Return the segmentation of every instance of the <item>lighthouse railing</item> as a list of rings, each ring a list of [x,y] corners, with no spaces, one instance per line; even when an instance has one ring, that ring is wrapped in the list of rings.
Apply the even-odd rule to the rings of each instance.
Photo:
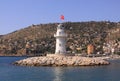
[[[54,37],[67,37],[67,34],[54,34]]]

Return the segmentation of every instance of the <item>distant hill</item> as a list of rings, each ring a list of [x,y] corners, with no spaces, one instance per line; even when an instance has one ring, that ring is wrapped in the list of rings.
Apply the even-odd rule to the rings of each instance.
[[[42,24],[34,25],[34,24],[30,26],[20,30],[12,32],[12,33],[6,35],[0,36],[0,54],[5,55],[31,55],[43,53],[54,53],[55,49],[55,40],[54,36],[53,36],[56,31],[56,28],[59,23],[51,23],[47,24]],[[103,47],[102,46],[103,44],[109,41],[120,40],[120,23],[115,22],[103,21],[99,22],[93,21],[89,21],[91,22],[67,22],[63,23],[64,26],[68,35],[67,42],[67,51],[71,52],[80,53],[85,53],[87,45],[91,43],[92,44],[95,46],[99,46],[99,48],[96,48],[96,51],[103,51],[99,49]],[[80,48],[80,50],[79,51],[76,49]]]

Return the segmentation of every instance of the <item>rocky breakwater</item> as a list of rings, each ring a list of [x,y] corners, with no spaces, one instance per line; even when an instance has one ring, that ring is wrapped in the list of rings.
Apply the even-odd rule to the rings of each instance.
[[[92,58],[88,57],[72,56],[58,56],[60,57],[56,56],[50,56],[52,57],[46,56],[42,56],[44,57],[32,57],[25,59],[14,62],[15,65],[26,66],[86,66],[101,65],[108,65],[109,63],[109,62],[102,59],[96,57]]]

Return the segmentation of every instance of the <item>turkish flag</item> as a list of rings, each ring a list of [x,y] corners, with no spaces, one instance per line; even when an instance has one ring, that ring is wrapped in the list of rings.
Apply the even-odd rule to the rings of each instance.
[[[62,20],[64,20],[64,15],[61,15],[60,18]]]

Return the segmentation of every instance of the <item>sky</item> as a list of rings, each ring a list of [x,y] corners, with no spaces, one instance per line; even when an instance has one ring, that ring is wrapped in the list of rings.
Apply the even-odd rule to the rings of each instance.
[[[33,24],[42,24],[46,23],[65,22],[71,21],[69,22],[77,22],[94,21],[105,21],[120,22],[120,0],[0,0],[0,35],[2,35],[7,34],[12,32],[29,26]],[[64,15],[65,19],[66,20],[62,21],[60,19],[60,15]]]

